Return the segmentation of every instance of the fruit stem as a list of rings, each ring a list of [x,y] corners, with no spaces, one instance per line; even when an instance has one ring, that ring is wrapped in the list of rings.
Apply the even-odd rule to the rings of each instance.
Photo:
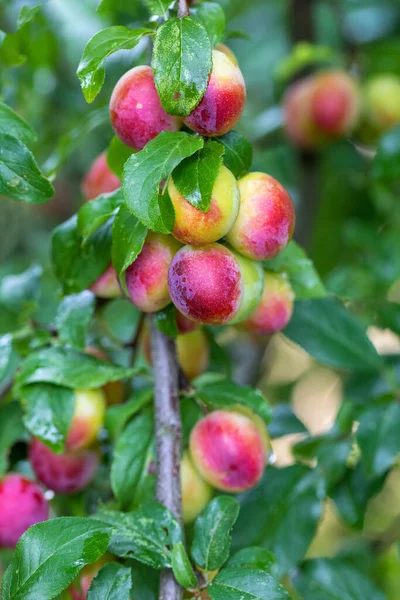
[[[151,339],[152,359],[155,384],[155,424],[157,455],[157,475],[156,494],[157,500],[169,509],[183,527],[180,473],[182,427],[181,422],[178,388],[178,364],[176,352],[175,340],[167,336],[158,330],[153,316],[151,322]],[[161,574],[159,596],[159,600],[181,600],[183,591],[175,579],[172,570],[166,569]]]
[[[183,18],[184,17],[189,16],[190,13],[189,12],[188,1],[186,0],[178,0],[178,13],[177,13],[179,18]]]

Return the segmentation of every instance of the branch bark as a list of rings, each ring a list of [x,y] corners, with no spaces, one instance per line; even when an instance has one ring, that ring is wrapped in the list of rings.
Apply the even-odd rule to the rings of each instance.
[[[157,457],[157,483],[156,490],[157,500],[171,511],[182,526],[182,508],[180,474],[181,444],[182,433],[178,389],[178,366],[175,343],[173,339],[166,336],[157,329],[154,319],[151,319],[151,336],[152,358],[155,383],[155,418]],[[159,600],[181,600],[183,591],[175,579],[172,570],[166,569],[161,572]]]
[[[182,18],[190,15],[188,1],[186,0],[178,0],[178,12],[177,14],[179,18]]]

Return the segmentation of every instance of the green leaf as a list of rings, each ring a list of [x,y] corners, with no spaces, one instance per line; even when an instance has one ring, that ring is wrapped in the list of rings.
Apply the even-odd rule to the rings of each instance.
[[[244,548],[233,555],[228,561],[225,568],[242,567],[257,569],[271,573],[272,572],[276,563],[276,559],[273,553],[261,547],[254,546],[253,547]]]
[[[275,555],[281,576],[298,563],[304,556],[315,534],[319,520],[322,514],[322,502],[325,496],[324,480],[316,470],[312,470],[300,465],[295,465],[286,468],[278,469],[271,467],[267,468],[263,479],[257,487],[241,496],[241,509],[233,534],[233,547],[237,550],[247,546],[261,546],[271,550]]]
[[[0,477],[6,472],[8,464],[7,458],[9,450],[13,444],[19,440],[22,440],[26,438],[26,432],[23,425],[22,418],[22,409],[20,403],[13,401],[0,407]]]
[[[398,182],[400,175],[400,168],[399,164],[400,154],[400,126],[397,126],[389,131],[384,135],[380,139],[376,155],[372,164],[372,176],[377,182],[389,185]]]
[[[4,103],[0,103],[0,134],[8,134],[16,138],[20,139],[22,143],[28,144],[32,142],[37,138],[36,134],[29,124],[28,124],[16,113]]]
[[[176,338],[178,334],[178,329],[176,321],[176,308],[172,304],[154,314],[154,320],[157,327],[159,331],[170,337]]]
[[[301,570],[296,573],[294,577],[294,585],[307,600],[346,600],[366,600],[367,598],[372,600],[385,600],[384,594],[376,588],[374,584],[368,579],[358,570],[347,564],[342,563],[336,559],[332,560],[326,559],[317,559],[306,562]]]
[[[214,409],[219,408],[230,407],[241,404],[249,408],[254,412],[261,416],[267,424],[271,418],[271,410],[269,405],[262,395],[260,391],[249,386],[241,386],[234,382],[226,379],[206,383],[200,384],[197,390],[197,394],[206,405]]]
[[[17,275],[8,275],[3,278],[0,283],[0,303],[13,312],[22,313],[26,316],[37,308],[37,304],[40,296],[40,287],[43,270],[41,266],[37,265],[31,265],[27,270]]]
[[[112,262],[125,293],[127,293],[125,277],[123,275],[126,269],[136,260],[142,249],[147,233],[147,228],[139,221],[137,217],[130,212],[124,204],[120,209],[114,221],[112,232],[112,246],[111,250],[112,258]]]
[[[197,579],[192,566],[185,550],[185,548],[182,542],[178,542],[173,548],[172,557],[172,567],[176,579],[181,586],[185,588],[196,588],[198,585]]]
[[[95,297],[91,292],[86,290],[80,293],[67,296],[62,300],[58,308],[56,318],[56,326],[58,330],[60,339],[66,344],[78,350],[84,350],[86,343],[86,335],[90,321],[94,313],[95,301]]]
[[[286,336],[304,349],[320,363],[339,368],[359,370],[378,369],[382,366],[382,362],[374,347],[368,338],[360,321],[342,306],[338,301],[331,297],[324,298],[296,301],[293,316],[284,332]]]
[[[114,136],[111,141],[107,150],[106,160],[109,167],[114,173],[118,178],[122,179],[123,169],[124,165],[127,160],[135,151],[127,146],[116,136]]]
[[[78,212],[78,229],[84,241],[87,241],[90,236],[110,219],[116,212],[123,202],[122,191],[119,189],[110,194],[102,195],[95,199],[85,203]]]
[[[30,385],[23,387],[20,392],[26,412],[24,419],[25,426],[31,434],[38,438],[55,452],[60,454],[64,449],[64,445],[71,424],[75,406],[75,397],[73,391],[65,387],[60,387],[45,383],[37,383],[39,384]]]
[[[134,592],[137,600],[158,600],[159,584],[159,572],[139,562],[132,562],[132,579],[134,583]]]
[[[295,444],[293,448],[293,454],[298,457],[308,460],[313,459],[317,459],[317,464],[325,478],[330,489],[335,486],[345,473],[348,459],[352,448],[352,439],[349,437],[344,437],[342,432],[334,430],[319,436],[311,436],[306,438]]]
[[[109,550],[118,556],[133,558],[157,569],[172,567],[172,550],[174,545],[182,541],[182,531],[177,521],[170,511],[156,502],[151,502],[132,512],[126,513],[110,510],[100,509],[97,514],[99,518],[113,526],[113,530]]]
[[[106,524],[92,518],[70,517],[63,517],[36,524],[23,534],[17,545],[15,553],[3,579],[2,600],[35,600],[41,599],[51,600],[67,588],[83,567],[96,561],[106,552],[110,537],[110,527]]]
[[[149,448],[153,441],[153,416],[151,412],[147,411],[142,413],[129,423],[116,442],[111,469],[111,486],[114,494],[123,507],[127,507],[132,500],[135,490],[144,469]]]
[[[142,314],[139,309],[125,299],[117,298],[108,302],[101,311],[101,320],[109,336],[123,343],[131,342],[136,332]]]
[[[307,256],[304,250],[292,240],[287,247],[275,258],[264,262],[264,266],[271,270],[279,272],[283,271],[287,273],[298,300],[312,298],[317,298],[326,296],[326,290],[312,262]]]
[[[260,570],[234,567],[236,568],[226,568],[222,570],[208,587],[207,591],[212,600],[290,600],[288,593],[272,576]]]
[[[104,225],[93,234],[88,242],[83,246],[83,239],[77,228],[77,216],[75,215],[67,221],[56,228],[53,233],[52,240],[52,260],[57,279],[62,283],[64,293],[69,294],[82,291],[94,283],[96,279],[102,275],[109,265],[110,261],[111,239],[109,223]]]
[[[21,386],[33,383],[52,383],[72,389],[83,388],[98,388],[110,381],[114,381],[133,376],[137,371],[132,368],[126,368],[68,348],[56,347],[52,348],[45,348],[32,353],[26,358],[19,371],[16,380],[17,385]]]
[[[54,190],[51,184],[46,178],[42,176],[32,153],[20,140],[7,133],[0,133],[0,194],[18,200],[22,200],[30,203],[37,204],[45,202],[51,198],[54,194]]]
[[[191,204],[200,211],[204,212],[208,212],[211,202],[214,185],[220,170],[224,149],[223,145],[213,141],[207,141],[202,149],[180,163],[173,172],[173,181],[180,194]]]
[[[188,16],[181,19],[176,17],[168,20],[158,29],[155,37],[152,64],[154,71],[154,80],[163,108],[171,115],[188,116],[200,102],[206,91],[212,66],[212,46],[206,30],[202,24]]]
[[[289,404],[280,403],[282,404],[274,405],[272,412],[272,419],[267,430],[272,438],[277,438],[294,433],[307,433],[307,430],[305,426],[293,412]]]
[[[194,536],[191,551],[192,558],[197,565],[208,571],[220,569],[227,560],[229,556],[231,541],[231,530],[238,517],[240,505],[233,497],[225,496],[218,496],[210,502],[195,522],[194,529]]]
[[[32,7],[28,6],[23,6],[20,11],[17,21],[17,29],[19,30],[31,21],[36,15],[42,6],[40,4]]]
[[[98,573],[95,577],[87,593],[87,600],[129,600],[132,586],[132,578],[130,569],[117,563],[109,563],[100,569]]]
[[[151,401],[153,397],[153,392],[152,388],[148,388],[136,391],[131,399],[121,405],[111,406],[106,412],[105,425],[111,436],[114,439],[119,436],[122,430],[129,419],[139,412],[140,409]]]
[[[204,143],[201,137],[193,136],[183,132],[168,132],[164,131],[146,145],[144,149],[137,153],[132,155],[125,164],[122,185],[126,202],[130,211],[146,226],[155,231],[162,233],[170,233],[173,227],[174,219],[174,213],[171,201],[167,194],[159,195],[159,189],[162,181],[167,179],[176,166],[185,158],[193,154],[202,147]]]
[[[6,379],[9,375],[10,369],[12,365],[13,360],[15,356],[13,348],[13,337],[9,334],[0,336],[0,383]]]
[[[101,90],[105,77],[104,62],[108,56],[121,49],[131,49],[135,47],[144,36],[152,34],[152,30],[144,28],[134,30],[121,26],[112,26],[97,33],[89,40],[85,47],[77,72],[85,99],[89,103],[93,101]]]
[[[250,170],[253,157],[253,151],[251,143],[239,133],[235,131],[231,131],[216,139],[225,147],[224,158],[224,163],[229,170],[234,174],[236,178],[240,178]]]
[[[400,422],[400,405],[396,399],[395,401],[389,403],[383,402],[369,406],[359,419],[359,425],[357,429],[356,437],[361,453],[361,460],[368,477],[377,477],[383,474],[386,470],[392,466],[400,452],[400,438],[399,434]]]
[[[210,2],[206,1],[193,8],[191,12],[195,17],[205,28],[213,46],[214,46],[223,40],[225,32],[226,23],[224,10],[221,5],[215,2]]]
[[[150,11],[152,15],[163,16],[166,20],[167,16],[166,14],[171,2],[171,0],[144,0],[145,5],[147,6]]]

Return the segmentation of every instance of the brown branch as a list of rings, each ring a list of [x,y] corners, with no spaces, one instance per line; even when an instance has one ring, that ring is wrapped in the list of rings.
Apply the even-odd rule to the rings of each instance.
[[[177,14],[179,18],[183,18],[184,17],[189,16],[189,8],[188,1],[186,0],[178,0],[178,12]]]
[[[165,506],[174,514],[178,521],[182,526],[182,506],[180,476],[181,442],[182,433],[178,389],[178,364],[176,354],[175,341],[158,330],[153,317],[151,323],[151,337],[152,359],[155,383],[155,421],[157,456],[157,479],[156,492],[157,500]],[[172,570],[166,569],[161,572],[159,600],[181,600],[183,591],[175,579]]]

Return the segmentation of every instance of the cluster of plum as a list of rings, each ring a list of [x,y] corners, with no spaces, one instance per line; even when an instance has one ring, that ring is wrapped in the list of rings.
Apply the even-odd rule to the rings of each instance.
[[[354,77],[342,70],[331,70],[329,71],[319,71],[307,77],[301,78],[289,87],[284,98],[285,127],[287,135],[295,145],[306,150],[318,148],[326,143],[353,133],[361,142],[375,143],[382,134],[400,122],[400,78],[392,74],[378,75],[367,81],[364,85],[360,85]]]

